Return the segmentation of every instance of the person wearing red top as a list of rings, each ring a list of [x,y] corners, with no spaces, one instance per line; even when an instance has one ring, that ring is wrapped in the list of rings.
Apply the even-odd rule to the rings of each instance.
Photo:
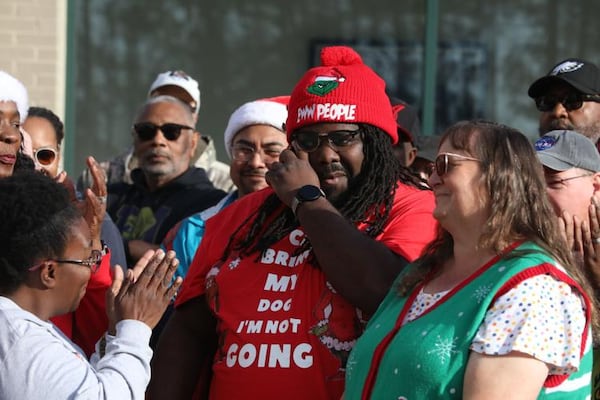
[[[104,249],[104,254],[101,264],[97,271],[92,275],[88,284],[86,293],[79,306],[74,312],[51,318],[52,322],[75,343],[80,346],[88,357],[93,353],[95,344],[108,328],[108,320],[106,316],[105,297],[106,290],[111,286],[112,280],[111,267],[126,268],[126,263],[122,240],[120,233],[112,220],[100,209],[103,214],[100,232],[100,238],[107,246],[97,243],[98,249]],[[67,186],[73,197],[77,197],[74,193],[74,186],[72,181],[67,177],[66,172],[59,169],[61,158],[60,150],[64,136],[64,125],[60,119],[52,110],[41,107],[30,107],[22,127],[31,136],[35,166],[42,173],[53,178]],[[106,193],[103,176],[98,176],[91,179],[98,179],[102,187],[95,185],[95,191]],[[97,174],[102,172],[97,169],[93,173]]]
[[[373,313],[400,271],[420,254],[425,245],[435,236],[436,224],[432,216],[434,204],[432,193],[418,185],[419,180],[394,159],[392,144],[398,140],[396,123],[382,79],[363,63],[361,57],[349,47],[327,47],[321,53],[322,66],[310,69],[298,83],[290,98],[286,128],[291,148],[281,153],[280,162],[271,164],[267,177],[270,188],[245,196],[208,221],[204,238],[196,253],[181,291],[176,299],[176,309],[160,339],[153,363],[153,375],[148,393],[150,399],[191,398],[195,389],[197,397],[216,399],[249,398],[272,399],[339,399],[343,391],[346,360],[369,315]]]

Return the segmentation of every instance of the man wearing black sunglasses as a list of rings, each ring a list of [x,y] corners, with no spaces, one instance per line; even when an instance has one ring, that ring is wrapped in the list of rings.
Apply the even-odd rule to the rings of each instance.
[[[169,96],[159,96],[148,99],[139,112],[132,127],[134,153],[139,161],[139,167],[130,173],[134,184],[120,183],[109,185],[109,192],[107,210],[122,233],[129,266],[134,264],[148,248],[157,248],[166,234],[177,222],[190,215],[203,210],[215,204],[225,195],[223,191],[216,189],[208,179],[204,170],[189,166],[198,142],[199,135],[194,128],[194,116],[189,106],[177,98]]]
[[[152,83],[147,94],[148,98],[164,95],[172,96],[186,103],[193,112],[194,122],[192,126],[196,126],[201,103],[201,95],[198,82],[182,70],[170,70],[159,74]],[[218,160],[213,137],[201,133],[193,160],[194,165],[205,170],[210,181],[218,188],[229,192],[234,190],[234,185],[229,176],[229,169],[228,165]],[[138,161],[134,154],[132,148],[128,147],[125,151],[108,161],[99,162],[101,166],[106,172],[108,184],[120,182],[131,183],[131,171],[138,167]],[[84,170],[77,182],[78,190],[82,191],[87,187],[91,186],[92,180],[87,170]]]
[[[529,87],[528,94],[535,102],[537,108],[540,112],[539,123],[539,131],[540,137],[552,130],[571,130],[576,131],[590,138],[597,147],[600,136],[600,69],[594,64],[586,60],[575,58],[569,58],[560,62],[551,69],[547,75],[538,79]]]

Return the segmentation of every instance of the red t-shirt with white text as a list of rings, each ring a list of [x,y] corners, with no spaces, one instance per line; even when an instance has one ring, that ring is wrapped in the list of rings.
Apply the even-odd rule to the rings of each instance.
[[[236,253],[231,253],[223,263],[220,259],[231,235],[242,221],[262,204],[267,196],[273,192],[268,189],[241,198],[208,221],[206,233],[193,261],[176,302],[178,306],[195,297],[204,295],[218,321],[219,344],[213,364],[213,378],[211,384],[211,399],[253,398],[268,399],[339,399],[343,391],[346,360],[357,338],[361,335],[366,321],[358,310],[337,294],[320,269],[308,262],[308,252],[295,253],[305,237],[301,227],[296,229],[266,250],[262,256],[257,254],[241,257]],[[388,223],[377,240],[385,244],[393,251],[412,262],[435,235],[436,223],[431,214],[434,204],[432,193],[400,184]]]

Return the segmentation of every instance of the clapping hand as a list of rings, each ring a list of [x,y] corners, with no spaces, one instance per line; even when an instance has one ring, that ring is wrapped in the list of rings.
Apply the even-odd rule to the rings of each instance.
[[[165,253],[161,250],[154,251],[150,250],[145,253],[132,269],[128,270],[125,277],[120,267],[115,268],[115,274],[111,288],[107,292],[107,311],[109,319],[109,334],[114,335],[116,322],[126,319],[134,319],[143,322],[151,328],[155,327],[182,283],[182,278],[178,277],[173,283],[172,279],[179,263],[173,251]]]
[[[582,267],[584,272],[589,277],[591,282],[596,288],[600,287],[600,200],[597,196],[592,196],[588,212],[588,220],[582,220],[576,216],[571,216],[568,212],[564,211],[559,218],[559,226],[563,235],[567,241],[568,246],[572,249],[576,259]]]
[[[589,207],[589,224],[585,223],[582,230],[583,259],[585,271],[590,279],[592,284],[596,288],[600,287],[600,199],[594,195],[591,199],[591,203]]]
[[[90,156],[86,161],[92,177],[93,181],[92,187],[87,189],[84,194],[85,198],[81,201],[77,195],[74,184],[65,171],[63,171],[56,176],[55,180],[63,185],[68,191],[72,201],[76,203],[89,226],[91,235],[95,243],[95,248],[100,249],[100,238],[101,228],[106,212],[107,186],[104,172],[95,159]]]
[[[86,161],[92,177],[93,179],[93,183],[91,188],[86,189],[85,194],[85,200],[82,205],[83,214],[89,226],[93,238],[100,238],[101,227],[105,216],[106,210],[107,188],[105,175],[102,169],[94,158],[90,156]]]

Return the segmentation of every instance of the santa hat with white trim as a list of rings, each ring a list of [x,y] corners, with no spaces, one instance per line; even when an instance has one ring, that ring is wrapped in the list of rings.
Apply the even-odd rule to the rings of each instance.
[[[288,115],[287,108],[290,96],[279,96],[277,97],[265,98],[245,103],[235,110],[230,117],[224,133],[225,148],[230,158],[234,136],[241,130],[252,125],[268,125],[285,132],[285,123]]]

